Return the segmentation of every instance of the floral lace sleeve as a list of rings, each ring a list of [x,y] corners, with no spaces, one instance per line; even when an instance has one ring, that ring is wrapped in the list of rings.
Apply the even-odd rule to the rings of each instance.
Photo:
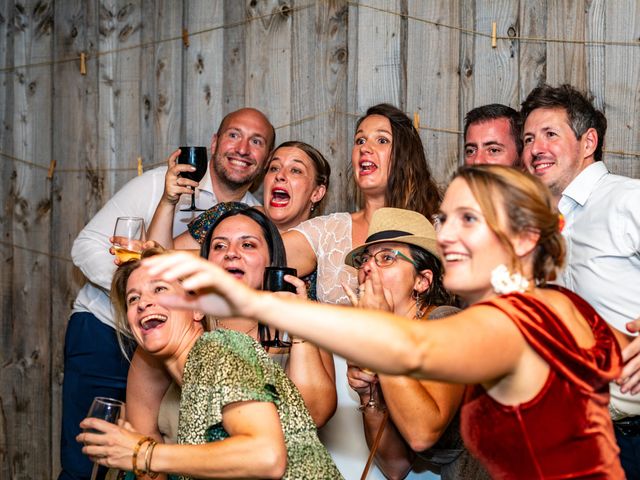
[[[353,288],[357,287],[357,274],[355,269],[344,264],[345,255],[352,249],[352,225],[350,213],[336,213],[318,217],[303,222],[292,230],[297,231],[304,235],[311,246],[317,258],[317,277],[316,292],[318,301],[325,303],[340,304],[350,304],[348,298],[342,289],[341,281]]]

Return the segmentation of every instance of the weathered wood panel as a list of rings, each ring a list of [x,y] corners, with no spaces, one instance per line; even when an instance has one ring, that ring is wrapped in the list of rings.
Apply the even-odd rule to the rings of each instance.
[[[271,122],[276,128],[276,143],[290,139],[291,103],[291,84],[292,80],[291,63],[292,44],[291,40],[292,16],[298,14],[290,9],[298,7],[297,3],[285,4],[275,0],[251,0],[246,2],[245,46],[245,96],[246,106],[257,108],[266,113]],[[310,5],[305,1],[303,5]]]
[[[136,173],[137,159],[141,154],[139,140],[141,136],[140,127],[140,61],[141,49],[133,48],[141,43],[142,13],[140,1],[133,2],[126,0],[103,0],[100,4],[98,15],[98,51],[103,52],[119,52],[102,54],[97,60],[99,110],[97,127],[98,145],[97,167],[104,170],[103,197],[105,201],[109,198]],[[131,168],[134,170],[120,170],[123,168]]]
[[[411,114],[418,110],[424,126],[461,130],[464,113],[474,106],[495,101],[516,106],[539,82],[570,83],[594,93],[596,105],[605,109],[609,121],[607,162],[613,171],[640,178],[640,129],[638,125],[640,57],[639,46],[584,45],[582,41],[635,42],[640,38],[640,0],[570,0],[498,1],[348,0],[188,0],[184,2],[140,0],[41,1],[8,0],[0,3],[0,67],[46,62],[0,73],[0,168],[1,235],[0,310],[0,477],[5,478],[55,478],[58,466],[63,337],[72,301],[83,280],[68,260],[72,241],[85,223],[135,171],[115,170],[134,167],[136,156],[143,156],[145,168],[162,162],[179,143],[207,143],[223,114],[249,104],[265,111],[278,128],[278,142],[297,137],[318,147],[330,160],[334,172],[327,211],[352,210],[355,202],[349,174],[353,130],[356,118],[373,104],[388,100]],[[439,181],[445,180],[459,159],[460,134],[421,130],[430,164]],[[488,37],[408,19],[407,14],[488,34],[495,20],[499,36],[539,37],[543,40],[499,40],[494,50]],[[88,53],[87,76],[80,76],[76,59],[81,51]],[[183,25],[191,32],[214,29],[191,37],[188,50],[180,39]],[[53,157],[59,164],[52,181],[46,180],[46,166]],[[45,168],[30,166],[10,159],[20,158]],[[97,57],[97,51],[117,50],[132,47]],[[544,37],[567,41],[545,43]],[[18,248],[27,246],[44,254]]]
[[[605,148],[612,151],[623,151],[640,153],[640,87],[638,81],[640,77],[640,47],[610,45],[606,47],[605,73],[606,77],[606,85],[605,112],[608,118],[608,127]],[[640,39],[640,5],[637,1],[625,0],[614,5],[607,1],[606,12],[607,21],[606,36],[610,41],[631,42]],[[640,178],[640,157],[610,153],[605,157],[610,168],[621,174]]]
[[[15,187],[15,170],[18,165],[3,155],[0,159],[0,174],[4,180],[0,185],[0,205],[2,205],[0,219],[0,291],[0,365],[8,364],[13,353],[11,339],[13,332],[13,311],[12,293],[14,279],[13,256],[13,210],[10,196]],[[13,73],[1,73],[0,78],[0,150],[7,155],[13,151],[13,103],[8,101],[13,95]],[[6,425],[6,418],[13,415],[14,404],[4,402],[4,396],[8,387],[0,388],[0,447],[0,476],[8,479],[11,472],[10,457],[11,453],[10,448],[13,433],[12,426]],[[0,3],[0,68],[9,68],[15,65],[13,54],[13,35],[10,23],[14,3],[8,1]],[[13,374],[2,369],[0,371],[0,385],[8,385]]]
[[[9,259],[13,279],[7,290],[11,295],[9,316],[5,318],[0,348],[2,352],[2,379],[0,383],[0,406],[4,428],[2,446],[4,461],[1,467],[3,478],[20,471],[21,478],[46,478],[51,472],[51,456],[38,454],[49,450],[51,441],[51,415],[43,415],[42,408],[51,404],[50,294],[50,263],[48,257],[50,238],[50,200],[46,170],[37,167],[49,167],[51,147],[51,67],[25,66],[52,59],[52,7],[50,3],[27,1],[13,6],[8,18],[12,40],[11,50],[7,52],[18,67],[12,76],[11,97],[4,100],[10,105],[6,120],[11,124],[12,152],[16,157],[31,162],[15,164],[7,206],[11,209],[11,239],[15,246]]]
[[[78,61],[56,63],[53,67],[53,110],[56,121],[54,130],[52,152],[60,170],[54,176],[52,198],[51,265],[52,286],[51,291],[51,335],[52,357],[51,391],[55,401],[39,414],[46,417],[49,407],[53,413],[52,422],[54,427],[51,433],[52,443],[51,454],[52,478],[59,472],[59,452],[61,413],[61,388],[63,376],[63,358],[64,336],[73,300],[83,281],[82,277],[68,260],[73,240],[79,231],[106,199],[103,194],[103,177],[97,169],[96,160],[98,153],[97,124],[98,100],[98,72],[95,54],[97,47],[97,4],[78,0],[65,2],[65,9],[56,8],[54,14],[54,59],[78,59],[82,51],[88,53],[87,72],[85,76],[80,75]]]
[[[307,142],[320,150],[332,165],[332,171],[330,187],[324,206],[325,211],[337,211],[352,207],[354,200],[349,178],[350,139],[348,134],[346,117],[343,112],[347,109],[347,31],[348,9],[346,0],[333,0],[329,2],[322,2],[311,8],[299,11],[293,18],[292,86],[291,115],[293,119],[308,119],[290,126],[290,138]]]
[[[580,43],[547,42],[547,75],[546,82],[552,85],[556,85],[564,83],[570,83],[583,91],[586,87],[586,69],[585,46]],[[548,0],[547,9],[547,30],[546,37],[552,39],[585,41],[585,0]]]
[[[185,23],[190,33],[201,32],[189,37],[189,47],[185,49],[183,70],[184,78],[183,103],[184,126],[185,131],[180,140],[187,145],[200,145],[209,146],[211,138],[223,116],[222,101],[223,78],[225,73],[223,58],[225,53],[224,42],[224,30],[220,28],[210,31],[205,31],[223,24],[224,18],[223,2],[212,2],[208,0],[191,0],[185,3]]]
[[[453,131],[449,132],[422,129],[420,133],[426,150],[427,160],[436,180],[442,183],[446,182],[458,163],[457,153],[459,136],[456,132],[460,127],[461,121],[458,108],[450,108],[451,105],[458,105],[459,93],[459,72],[458,63],[460,32],[456,29],[422,22],[409,18],[407,41],[407,80],[406,109],[408,113],[418,112],[422,126]],[[425,2],[413,1],[409,3],[408,15],[449,26],[457,26],[459,19],[459,2]]]
[[[365,4],[375,8],[360,7],[358,13],[355,24],[349,26],[357,30],[357,49],[349,58],[350,62],[355,62],[356,113],[363,114],[369,106],[383,102],[390,103],[402,109],[405,105],[406,97],[405,84],[406,60],[403,56],[403,31],[407,21],[397,14],[403,13],[404,2],[397,0],[370,0]]]

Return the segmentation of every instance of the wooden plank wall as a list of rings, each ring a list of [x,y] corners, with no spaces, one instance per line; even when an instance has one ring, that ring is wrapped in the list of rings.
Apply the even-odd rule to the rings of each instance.
[[[463,116],[470,108],[494,101],[517,107],[533,86],[545,81],[554,84],[568,82],[590,91],[608,116],[607,161],[614,171],[640,178],[640,88],[640,0],[327,0],[5,0],[0,3],[0,196],[2,211],[0,218],[0,312],[0,478],[54,478],[58,470],[60,407],[64,332],[71,305],[83,278],[70,262],[70,247],[77,233],[113,193],[135,175],[138,156],[146,168],[163,163],[167,155],[182,143],[207,145],[224,114],[246,105],[264,110],[277,128],[277,142],[298,138],[318,147],[332,163],[333,173],[326,211],[350,210],[356,203],[350,178],[351,139],[356,118],[375,102],[392,102],[412,115],[418,112],[429,163],[437,179],[443,184],[459,162]],[[80,76],[78,56],[87,53],[87,74]],[[491,48],[491,23],[497,25],[498,44]],[[46,178],[51,159],[58,160],[53,179]],[[182,44],[183,27],[190,33],[188,49]],[[633,45],[613,45],[606,42],[637,42]]]

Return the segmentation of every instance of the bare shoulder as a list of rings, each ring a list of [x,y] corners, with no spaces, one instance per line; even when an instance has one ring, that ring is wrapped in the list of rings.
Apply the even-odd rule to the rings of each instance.
[[[533,291],[532,295],[542,301],[557,313],[558,317],[571,332],[579,346],[583,348],[588,348],[594,344],[595,340],[593,332],[587,321],[568,296],[564,294],[560,291],[547,288],[537,288]]]

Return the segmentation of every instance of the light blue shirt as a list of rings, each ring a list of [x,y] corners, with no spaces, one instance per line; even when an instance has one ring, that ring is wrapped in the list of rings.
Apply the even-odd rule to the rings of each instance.
[[[640,317],[640,180],[611,174],[603,162],[597,161],[583,170],[565,189],[558,206],[565,219],[563,233],[567,248],[566,267],[560,278],[562,284],[577,293],[592,305],[609,325],[627,334],[625,323]]]

